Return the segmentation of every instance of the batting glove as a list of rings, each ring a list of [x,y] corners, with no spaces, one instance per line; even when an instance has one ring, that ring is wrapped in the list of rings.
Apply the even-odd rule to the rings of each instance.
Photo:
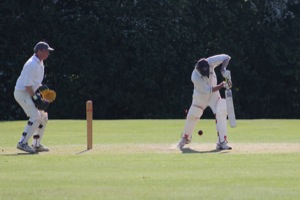
[[[221,71],[222,76],[226,79],[231,80],[231,72],[230,71],[225,69],[226,70]]]
[[[232,85],[231,83],[224,83],[224,88],[229,89],[233,86]]]
[[[228,89],[232,88],[232,82],[228,80],[228,82],[227,80],[224,84],[224,88]]]

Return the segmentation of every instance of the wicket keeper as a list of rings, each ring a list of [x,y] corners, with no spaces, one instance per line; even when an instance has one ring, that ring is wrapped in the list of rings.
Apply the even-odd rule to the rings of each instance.
[[[41,144],[41,140],[42,140],[48,119],[48,114],[46,110],[50,102],[42,98],[40,94],[36,92],[42,86],[42,82],[44,77],[44,63],[43,61],[47,59],[49,55],[49,51],[53,51],[54,49],[50,47],[46,42],[40,42],[35,45],[34,50],[34,55],[29,58],[25,64],[18,79],[16,83],[14,94],[15,99],[22,108],[26,114],[29,118],[21,137],[19,143],[17,144],[17,148],[23,151],[30,153],[34,153],[44,151],[49,151],[49,149]],[[31,137],[33,135],[33,139],[31,147],[28,145],[28,141]]]

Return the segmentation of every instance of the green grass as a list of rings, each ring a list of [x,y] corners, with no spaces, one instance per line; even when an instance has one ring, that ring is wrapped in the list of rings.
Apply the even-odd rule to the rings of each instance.
[[[16,145],[24,128],[26,121],[0,122],[0,199],[92,199],[113,200],[126,199],[130,200],[151,199],[244,199],[270,199],[274,200],[293,199],[298,199],[300,195],[300,158],[300,120],[238,120],[238,127],[233,129],[229,128],[229,140],[234,149],[230,151],[213,152],[216,139],[214,120],[200,120],[195,131],[201,129],[205,132],[202,138],[194,134],[192,143],[182,152],[174,148],[179,139],[180,133],[184,125],[184,120],[93,120],[93,136],[94,148],[86,152],[86,122],[82,120],[50,120],[44,137],[43,143],[50,148],[50,152],[33,155],[28,155],[16,149]]]

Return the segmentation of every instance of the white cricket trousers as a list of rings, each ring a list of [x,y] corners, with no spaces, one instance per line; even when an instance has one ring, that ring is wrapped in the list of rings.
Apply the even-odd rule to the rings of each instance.
[[[48,120],[48,116],[47,112],[40,110],[37,109],[30,96],[28,92],[26,91],[19,90],[15,90],[14,92],[14,96],[19,105],[20,105],[26,114],[29,118],[29,120],[24,130],[25,135],[22,136],[20,142],[25,143],[27,143],[30,138],[33,134],[38,135],[39,135],[39,137],[38,141],[33,141],[39,145],[39,143],[42,138]]]

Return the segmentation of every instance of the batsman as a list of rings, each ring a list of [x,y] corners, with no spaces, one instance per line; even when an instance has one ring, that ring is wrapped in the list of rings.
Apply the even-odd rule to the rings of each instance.
[[[204,110],[209,106],[214,114],[215,114],[216,122],[217,135],[218,137],[216,145],[216,149],[225,150],[230,150],[233,148],[228,145],[227,130],[227,108],[225,99],[221,98],[219,90],[226,88],[231,88],[232,84],[231,81],[230,72],[227,68],[231,57],[225,54],[221,54],[198,60],[192,73],[191,78],[194,85],[192,104],[188,112],[183,132],[181,136],[181,140],[178,142],[177,147],[181,149],[187,144],[191,142],[192,138],[192,134],[197,123],[200,119],[202,115]],[[229,81],[217,84],[217,77],[215,72],[215,68],[221,64],[221,73],[224,78]]]

